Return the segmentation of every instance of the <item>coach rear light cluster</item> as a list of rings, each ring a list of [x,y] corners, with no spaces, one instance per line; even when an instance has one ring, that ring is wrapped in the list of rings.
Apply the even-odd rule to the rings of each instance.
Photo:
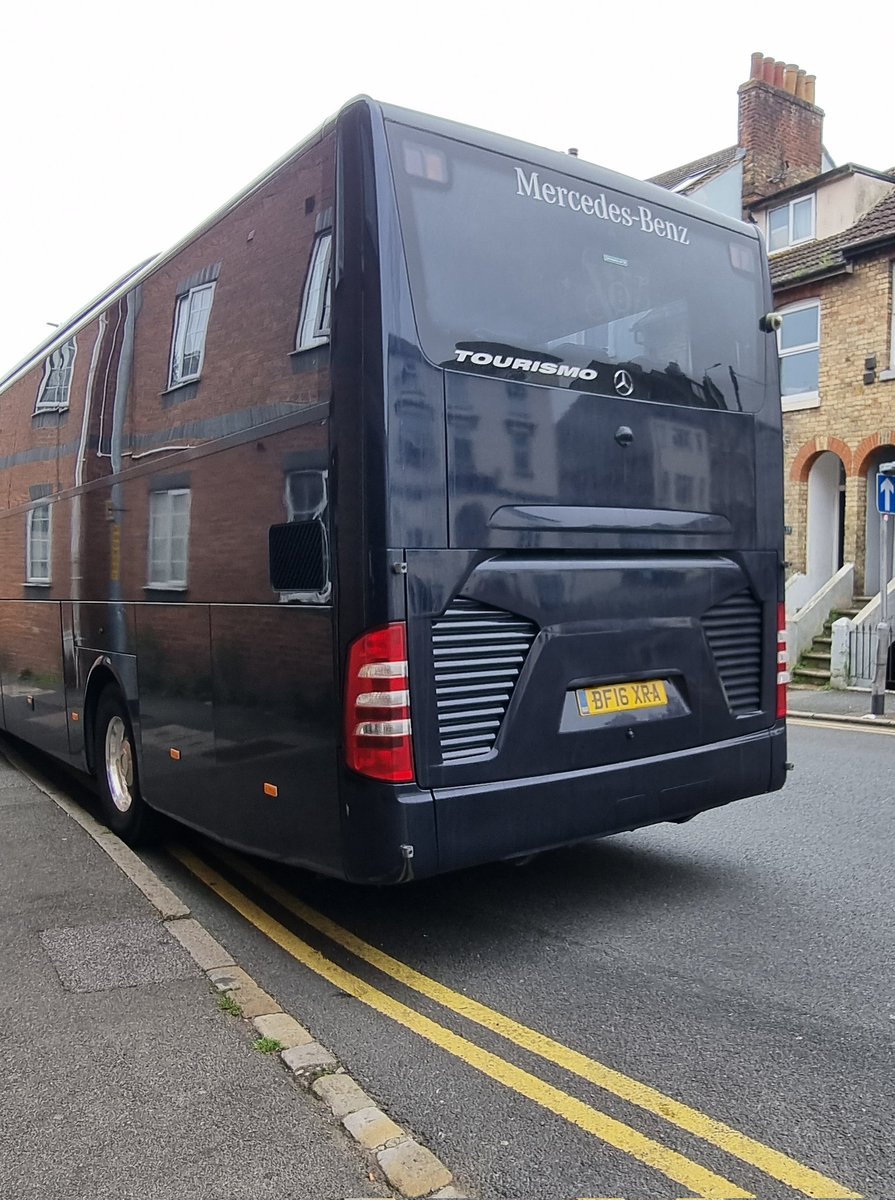
[[[788,668],[788,653],[786,619],[785,605],[781,603],[778,607],[777,658],[777,674],[776,678],[777,690],[777,708],[776,713],[777,719],[785,718],[787,714],[787,685],[790,679]]]
[[[414,779],[405,624],[395,623],[367,632],[350,646],[345,699],[345,751],[347,764],[352,770],[372,778],[393,782],[408,782]]]

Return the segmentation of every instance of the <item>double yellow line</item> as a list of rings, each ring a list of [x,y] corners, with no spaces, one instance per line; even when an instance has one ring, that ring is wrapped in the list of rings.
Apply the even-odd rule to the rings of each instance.
[[[861,1195],[719,1121],[542,1034],[426,976],[366,942],[307,905],[246,862],[227,851],[215,850],[227,866],[308,926],[390,978],[531,1053],[692,1134],[814,1200],[859,1200]],[[680,1184],[702,1200],[753,1200],[751,1193],[632,1128],[508,1062],[419,1013],[332,962],[275,919],[194,854],[181,847],[169,847],[171,854],[242,916],[303,965],[357,999],[507,1087]]]

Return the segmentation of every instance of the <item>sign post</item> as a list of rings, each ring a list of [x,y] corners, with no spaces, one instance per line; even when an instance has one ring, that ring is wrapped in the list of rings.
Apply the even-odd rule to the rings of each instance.
[[[889,615],[888,584],[891,575],[889,525],[895,510],[895,462],[881,464],[876,477],[877,493],[877,506],[880,517],[879,527],[880,551],[880,618],[877,627],[877,652],[875,672],[871,696],[871,716],[883,716],[885,712],[885,699],[891,629]]]

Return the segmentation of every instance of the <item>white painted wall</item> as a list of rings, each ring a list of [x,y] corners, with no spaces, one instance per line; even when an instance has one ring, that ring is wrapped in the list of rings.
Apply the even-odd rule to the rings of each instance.
[[[839,233],[854,223],[895,187],[895,180],[891,183],[869,176],[856,173],[830,182],[818,190],[816,204],[816,238],[821,239]]]
[[[811,468],[808,479],[807,554],[807,572],[812,594],[837,572],[839,560],[839,521],[841,461],[835,453],[826,451],[818,456]]]

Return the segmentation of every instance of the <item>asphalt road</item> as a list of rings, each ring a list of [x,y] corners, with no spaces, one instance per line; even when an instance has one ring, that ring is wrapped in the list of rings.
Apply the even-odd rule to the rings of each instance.
[[[358,889],[221,852],[206,840],[183,837],[188,868],[164,852],[146,856],[209,928],[287,1009],[297,1014],[395,1118],[413,1130],[484,1200],[509,1197],[675,1200],[684,1196],[830,1197],[860,1194],[874,1200],[895,1196],[893,836],[895,832],[895,741],[892,734],[792,723],[789,753],[797,767],[784,791],[708,813],[683,826],[664,826],[548,854],[523,868],[499,865],[391,890]],[[323,957],[288,954],[195,876],[213,870]]]

